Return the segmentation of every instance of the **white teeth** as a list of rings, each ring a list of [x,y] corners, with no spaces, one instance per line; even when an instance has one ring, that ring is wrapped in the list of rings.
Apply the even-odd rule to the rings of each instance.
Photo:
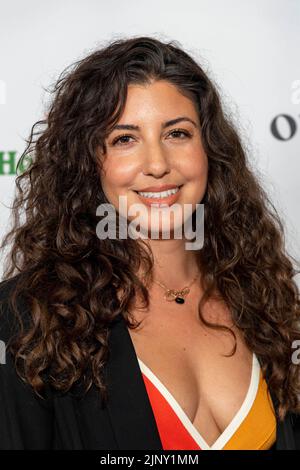
[[[142,196],[148,198],[163,198],[176,193],[179,191],[179,187],[176,188],[161,192],[137,192]]]

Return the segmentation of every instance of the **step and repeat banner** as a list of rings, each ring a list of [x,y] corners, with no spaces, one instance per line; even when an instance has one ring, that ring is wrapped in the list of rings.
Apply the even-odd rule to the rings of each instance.
[[[119,0],[58,0],[46,1],[28,0],[24,2],[12,0],[1,3],[0,22],[0,201],[0,238],[10,227],[10,210],[15,190],[16,165],[23,151],[33,123],[44,117],[48,96],[47,88],[54,83],[63,69],[68,65],[83,57],[111,39],[141,35],[151,35],[162,40],[176,40],[202,65],[219,88],[224,105],[231,111],[245,143],[250,150],[251,166],[259,175],[285,225],[287,250],[294,257],[300,261],[300,213],[299,209],[300,191],[299,177],[300,173],[300,65],[299,54],[300,32],[300,2],[296,0],[254,0],[250,1],[228,0],[188,0],[183,3],[179,0],[151,1],[132,0],[127,2]],[[4,264],[0,264],[0,277]]]

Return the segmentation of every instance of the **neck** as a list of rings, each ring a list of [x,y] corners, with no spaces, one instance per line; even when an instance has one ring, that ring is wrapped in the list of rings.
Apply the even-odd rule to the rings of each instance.
[[[147,239],[146,241],[153,254],[154,260],[153,279],[162,283],[171,289],[181,289],[192,282],[194,278],[199,272],[199,252],[185,249],[185,244],[186,240],[182,239],[160,240]]]

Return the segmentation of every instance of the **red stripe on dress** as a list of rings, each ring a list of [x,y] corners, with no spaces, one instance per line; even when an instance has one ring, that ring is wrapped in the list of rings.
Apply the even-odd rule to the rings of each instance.
[[[168,402],[156,387],[143,372],[142,374],[152,408],[162,444],[164,450],[202,450],[184,426]]]

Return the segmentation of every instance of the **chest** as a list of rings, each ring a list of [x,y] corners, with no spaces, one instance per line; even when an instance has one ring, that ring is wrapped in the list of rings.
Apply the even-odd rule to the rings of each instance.
[[[234,345],[234,339],[228,332],[213,330],[204,326],[198,318],[196,312],[189,309],[184,310],[179,308],[168,311],[165,308],[163,314],[153,310],[142,317],[136,313],[135,318],[139,319],[144,318],[141,326],[136,329],[128,329],[137,357],[154,375],[158,385],[162,384],[171,396],[185,413],[190,421],[210,445],[220,436],[239,410],[245,398],[250,384],[253,356],[245,344],[241,334],[232,324],[230,316],[224,307],[210,304],[205,311],[209,321],[215,321],[218,317],[218,323],[224,324],[231,327],[236,334],[237,348],[234,355],[226,357],[231,352]]]

